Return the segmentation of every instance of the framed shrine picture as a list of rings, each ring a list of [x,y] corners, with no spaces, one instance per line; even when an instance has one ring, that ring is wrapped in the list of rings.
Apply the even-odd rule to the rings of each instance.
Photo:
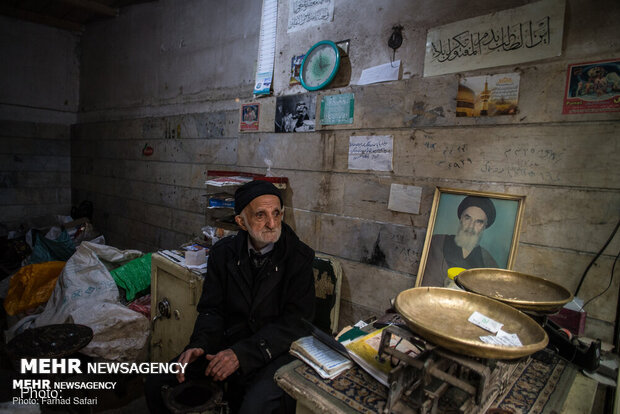
[[[525,196],[444,188],[438,187],[435,192],[426,236],[415,286],[448,286],[452,280],[448,277],[448,269],[455,267],[467,269],[474,268],[493,268],[512,269],[515,260],[525,200]]]

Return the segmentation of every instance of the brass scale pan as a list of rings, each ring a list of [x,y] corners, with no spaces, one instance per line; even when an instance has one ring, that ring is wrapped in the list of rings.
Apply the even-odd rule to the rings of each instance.
[[[436,287],[422,287],[405,290],[398,295],[394,306],[404,319],[411,330],[437,345],[458,353],[475,357],[495,359],[513,359],[527,356],[544,348],[548,342],[548,337],[544,329],[529,316],[517,309],[553,312],[572,299],[572,295],[566,289],[540,278],[500,269],[473,269],[460,274],[457,281],[477,292],[479,283],[485,286],[489,297],[476,293]],[[503,346],[484,343],[478,337],[492,334],[469,322],[468,318],[475,310],[494,320],[504,324],[502,331],[517,334],[523,346]],[[527,296],[521,297],[514,293],[519,280],[524,286],[537,286],[538,292],[533,294],[527,288],[517,291],[530,292]],[[495,286],[495,280],[486,278],[491,274],[499,275],[503,282]],[[508,305],[499,301],[512,301]],[[507,286],[509,291],[502,290]],[[468,272],[474,276],[468,277]]]
[[[479,268],[464,271],[456,277],[456,283],[465,290],[480,294],[503,302],[523,311],[528,311],[544,313],[554,313],[573,299],[573,295],[564,287],[542,278],[504,269]]]

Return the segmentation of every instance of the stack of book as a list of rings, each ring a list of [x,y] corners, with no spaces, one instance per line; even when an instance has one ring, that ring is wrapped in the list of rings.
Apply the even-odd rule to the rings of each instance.
[[[364,336],[358,338],[348,343],[346,347],[351,357],[357,364],[381,383],[388,387],[388,376],[391,370],[395,368],[399,361],[389,357],[379,358],[378,352],[382,333],[385,328],[381,328]],[[412,357],[419,355],[420,351],[417,347],[405,339],[399,338],[392,335],[390,342],[390,347]]]
[[[340,335],[339,339],[342,343],[338,342],[333,338],[317,329],[313,329],[313,336],[303,337],[292,343],[290,353],[305,362],[317,371],[322,378],[331,379],[353,366],[353,361],[383,385],[388,386],[388,376],[391,370],[396,367],[399,361],[386,355],[383,359],[379,357],[378,352],[382,334],[384,327],[369,333],[358,328],[353,328]],[[406,339],[398,338],[392,335],[390,342],[390,346],[409,356],[414,357],[420,354],[420,349]]]
[[[314,336],[305,336],[293,342],[290,349],[290,353],[310,365],[322,378],[329,379],[334,378],[344,371],[352,367],[354,363],[344,356],[334,350]]]

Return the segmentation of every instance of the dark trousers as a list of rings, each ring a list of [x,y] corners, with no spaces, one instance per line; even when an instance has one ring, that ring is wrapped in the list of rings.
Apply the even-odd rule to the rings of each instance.
[[[235,373],[226,380],[226,391],[223,398],[228,402],[231,413],[247,414],[268,413],[288,414],[295,412],[295,400],[283,391],[275,382],[273,378],[277,369],[293,360],[292,356],[284,354],[248,377],[244,377]],[[164,403],[161,392],[161,387],[165,385],[172,387],[179,384],[174,374],[158,374],[147,376],[145,384],[145,398],[150,412],[156,414],[170,414]]]

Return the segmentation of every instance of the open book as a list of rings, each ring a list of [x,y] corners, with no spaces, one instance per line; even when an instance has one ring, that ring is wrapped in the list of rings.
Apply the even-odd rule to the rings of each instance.
[[[298,339],[291,344],[290,353],[305,362],[317,371],[322,378],[330,379],[335,377],[347,369],[353,366],[352,361],[342,355],[314,336],[307,336]]]
[[[380,361],[378,354],[382,333],[384,328],[375,331],[354,340],[346,345],[348,351],[350,356],[357,364],[381,383],[388,387],[388,375],[391,370],[396,367],[398,360],[387,355]],[[420,351],[417,347],[407,340],[392,335],[390,342],[390,347],[394,348],[403,353],[413,357],[419,355]]]

